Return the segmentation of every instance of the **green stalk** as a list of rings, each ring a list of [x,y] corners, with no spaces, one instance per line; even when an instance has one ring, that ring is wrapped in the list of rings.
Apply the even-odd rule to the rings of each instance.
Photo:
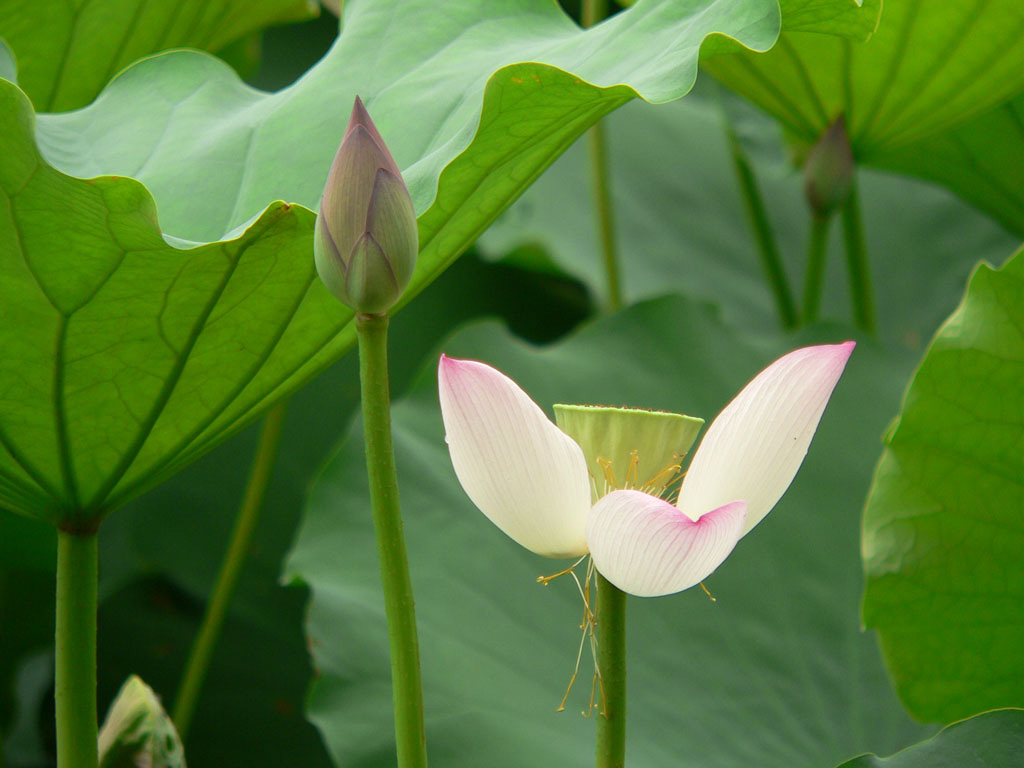
[[[598,667],[604,707],[602,715],[598,719],[596,768],[622,768],[625,762],[626,718],[626,594],[613,585],[598,573],[597,647]]]
[[[796,307],[775,238],[753,170],[732,125],[727,120],[726,125],[728,141],[741,194],[757,245],[767,280],[774,296],[781,324],[786,329],[794,328],[798,323]]]
[[[287,402],[280,402],[267,413],[241,508],[199,631],[191,649],[176,699],[172,717],[182,742],[186,739],[205,678],[243,567],[247,557],[277,453]]]
[[[388,316],[359,313],[356,318],[360,363],[361,396],[365,450],[376,541],[385,601],[390,650],[396,742],[399,768],[426,768],[427,764],[419,655],[413,596],[401,518],[390,419],[387,343]]]
[[[828,232],[831,220],[831,215],[822,216],[812,215],[807,256],[804,286],[802,321],[805,325],[811,323],[818,319],[823,286],[824,269],[826,257]]]
[[[607,143],[603,122],[599,121],[589,129],[587,139],[600,244],[607,283],[609,308],[614,312],[622,307],[622,295],[621,280],[615,236],[615,229],[608,170]],[[608,7],[607,0],[583,0],[581,19],[583,27],[589,27],[606,18]]]
[[[96,646],[98,567],[98,548],[96,531],[83,532],[58,530],[56,603],[55,666],[55,683],[57,768],[96,768],[98,764],[96,680]]]
[[[876,332],[876,323],[869,264],[866,252],[864,238],[858,191],[855,181],[851,181],[849,195],[842,209],[842,221],[851,297],[857,327],[873,334]]]

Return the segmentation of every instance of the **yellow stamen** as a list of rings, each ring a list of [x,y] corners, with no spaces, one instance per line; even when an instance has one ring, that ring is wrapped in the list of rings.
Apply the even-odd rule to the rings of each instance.
[[[598,456],[596,460],[601,467],[605,482],[605,494],[619,487],[616,481],[611,461],[600,456]]]
[[[573,572],[574,568],[580,564],[589,555],[584,555],[567,568],[554,574],[546,576],[538,576],[536,580],[537,582],[547,586],[550,582],[559,577]]]
[[[700,587],[710,599],[713,602],[717,602],[717,599],[712,595],[703,582],[700,582]]]

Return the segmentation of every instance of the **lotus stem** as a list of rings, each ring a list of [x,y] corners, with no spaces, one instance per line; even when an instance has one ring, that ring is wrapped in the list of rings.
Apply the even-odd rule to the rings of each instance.
[[[388,315],[358,313],[356,319],[359,348],[362,408],[365,451],[374,524],[384,595],[390,650],[396,742],[399,768],[426,768],[427,762],[419,654],[413,595],[400,511],[397,478],[391,432],[387,350],[387,331],[389,320]]]
[[[60,529],[58,535],[56,601],[55,664],[55,684],[57,768],[98,768],[98,748],[96,646],[98,575],[98,548],[96,531],[82,532]]]

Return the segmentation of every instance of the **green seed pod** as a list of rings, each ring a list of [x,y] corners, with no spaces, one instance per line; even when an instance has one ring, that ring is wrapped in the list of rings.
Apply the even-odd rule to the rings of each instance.
[[[583,451],[590,475],[594,479],[593,496],[595,501],[611,489],[633,488],[660,495],[671,482],[677,479],[682,459],[695,440],[703,424],[703,419],[670,412],[600,406],[554,404],[554,410],[557,426],[579,444]]]
[[[804,163],[804,187],[806,198],[815,216],[819,218],[826,218],[835,210],[844,204],[849,194],[854,168],[854,160],[844,118],[841,114],[822,135],[809,152]]]
[[[400,298],[412,276],[418,250],[418,230],[412,202],[397,165],[358,96],[347,129],[329,173],[316,222],[314,249],[316,268],[327,288],[342,302],[359,312],[373,314],[385,312]]]
[[[183,746],[174,726],[153,690],[134,674],[125,682],[111,706],[98,738],[99,758],[99,768],[186,768]]]

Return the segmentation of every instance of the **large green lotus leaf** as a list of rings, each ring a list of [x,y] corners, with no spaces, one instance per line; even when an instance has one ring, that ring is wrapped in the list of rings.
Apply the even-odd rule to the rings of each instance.
[[[874,446],[896,404],[910,362],[894,362],[879,347],[862,343],[834,397],[803,469],[782,503],[707,582],[718,601],[712,604],[699,589],[663,599],[631,599],[629,609],[629,763],[646,768],[830,765],[871,748],[888,752],[922,737],[892,693],[873,638],[861,632],[856,614],[862,582],[857,541],[860,499],[869,480]],[[564,713],[554,712],[573,667],[579,636],[580,598],[567,578],[543,588],[534,579],[566,564],[535,556],[514,544],[474,509],[456,480],[445,448],[432,360],[417,387],[393,408],[397,463],[421,641],[429,745],[433,762],[447,766],[580,765],[592,759],[594,722],[578,716],[590,692],[590,666],[585,655],[580,681]],[[362,454],[361,427],[357,422],[315,486],[286,572],[310,585],[309,634],[319,677],[311,694],[310,712],[338,766],[365,768],[393,763],[390,683],[384,618]],[[619,403],[713,416],[748,378],[783,349],[777,341],[742,341],[706,307],[667,297],[598,321],[563,343],[542,349],[524,345],[493,324],[472,325],[444,345],[446,353],[486,360],[516,378],[545,408],[554,402]],[[834,329],[787,340],[787,345],[842,338],[847,331]]]
[[[35,132],[29,100],[14,85],[0,80],[0,183],[5,194],[0,243],[5,272],[0,379],[0,502],[52,519],[91,518],[114,508],[192,460],[329,363],[352,343],[351,314],[338,308],[315,278],[309,259],[313,213],[303,205],[265,204],[276,197],[314,207],[354,94],[361,91],[407,176],[420,218],[421,257],[407,299],[440,273],[511,200],[593,121],[638,93],[652,101],[679,97],[693,84],[699,45],[709,33],[729,33],[745,44],[766,48],[778,33],[778,8],[774,0],[643,3],[584,33],[552,4],[513,0],[444,10],[434,3],[346,3],[345,30],[328,56],[292,88],[262,95],[243,86],[225,64],[197,52],[176,52],[154,57],[124,71],[92,106],[76,112],[40,117]],[[198,246],[184,253],[168,244]]]
[[[1024,711],[1017,709],[988,712],[944,728],[940,733],[924,742],[909,748],[887,758],[880,758],[874,755],[865,755],[842,764],[839,768],[1017,768],[1024,750]]]
[[[634,301],[676,290],[720,303],[727,317],[745,328],[777,325],[777,314],[740,197],[719,103],[696,92],[680,102],[654,107],[635,101],[604,119],[624,295]],[[1019,245],[1019,240],[945,191],[925,183],[869,170],[859,173],[868,251],[871,258],[880,330],[885,338],[919,351],[960,299],[966,279],[979,258],[998,264]],[[585,282],[598,297],[606,293],[591,195],[578,193],[590,187],[590,166],[583,142],[570,148],[481,238],[482,245],[493,259],[525,246],[539,246],[559,268]],[[749,151],[794,292],[801,289],[809,219],[800,177],[778,151],[777,131],[770,118],[748,107],[734,115],[738,130],[752,141]],[[825,316],[843,320],[851,315],[839,227],[834,226],[822,308]]]
[[[991,708],[1024,705],[1024,558],[1024,388],[1024,252],[1019,252],[998,271],[981,264],[971,279],[964,301],[935,336],[905,396],[901,414],[887,438],[864,513],[863,552],[867,582],[864,607],[865,622],[878,630],[886,660],[900,694],[910,711],[919,718],[949,722]]]
[[[21,85],[39,111],[57,112],[75,109],[89,104],[116,73],[135,60],[157,51],[187,46],[216,52],[246,35],[267,26],[308,18],[317,12],[317,3],[310,0],[93,0],[69,0],[65,2],[39,2],[35,0],[0,0],[0,35],[13,50],[19,63]]]
[[[998,220],[1009,230],[1019,236],[1024,236],[1024,163],[1018,160],[1024,156],[1024,93],[1002,105],[948,131],[929,136],[908,146],[872,158],[875,165],[926,178],[945,185]]]
[[[769,54],[757,55],[746,52],[707,60],[706,67],[719,79],[775,116],[796,138],[812,143],[839,113],[845,114],[856,157],[866,163],[875,156],[951,127],[1000,104],[1024,89],[1024,7],[1018,0],[947,0],[938,4],[927,0],[886,0],[877,31],[866,43],[854,43],[837,37],[799,31],[785,33]]]

